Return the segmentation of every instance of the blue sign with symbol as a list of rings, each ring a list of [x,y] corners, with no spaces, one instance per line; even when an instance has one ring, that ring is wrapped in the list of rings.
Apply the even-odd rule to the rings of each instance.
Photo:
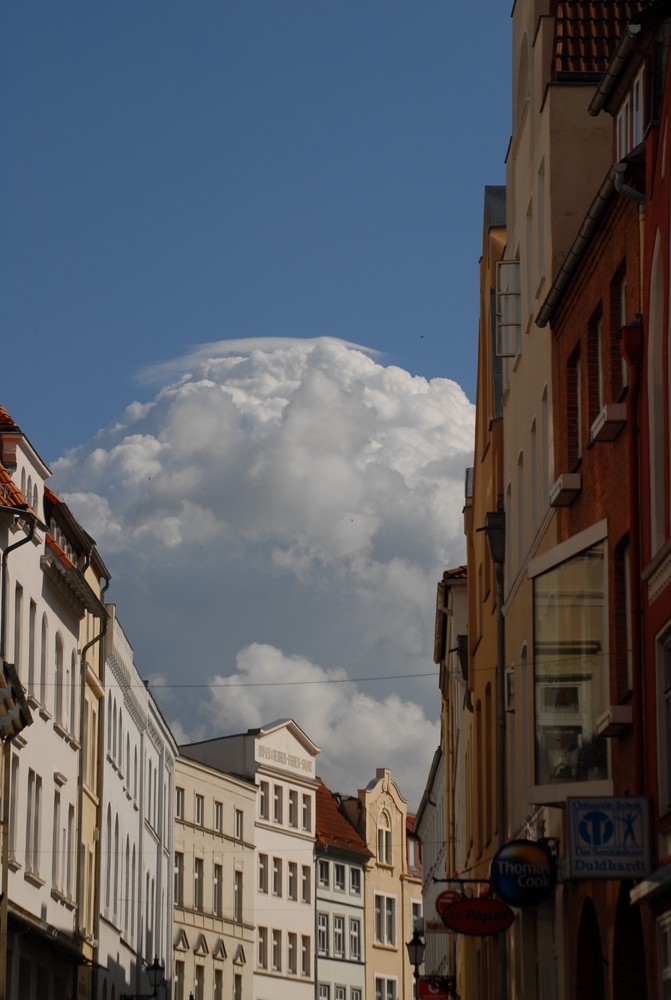
[[[651,871],[651,862],[649,838],[649,800],[645,798],[620,797],[580,798],[567,799],[567,813],[569,840],[569,877],[576,878],[627,879],[644,877]]]

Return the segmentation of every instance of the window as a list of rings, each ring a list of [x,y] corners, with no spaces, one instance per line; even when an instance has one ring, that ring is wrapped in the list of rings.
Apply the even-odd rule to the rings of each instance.
[[[234,921],[239,924],[242,924],[243,914],[243,873],[240,871],[235,871],[234,876]]]
[[[345,921],[344,916],[334,915],[333,920],[333,944],[334,956],[337,958],[343,958],[345,953]]]
[[[293,975],[297,974],[297,934],[292,932],[288,932],[287,957],[287,969],[289,973]]]
[[[204,985],[205,971],[203,966],[197,964],[195,967],[195,1000],[204,1000],[205,993],[204,992]]]
[[[180,787],[176,787],[175,792],[175,813],[177,818],[182,819],[184,818],[184,789]]]
[[[233,1000],[242,1000],[242,974],[234,973],[234,989]],[[215,973],[215,986],[216,984],[216,975],[222,976],[222,973],[219,971]],[[221,1000],[223,1000],[223,986],[222,984]],[[215,1000],[220,1000],[220,996],[215,995]]]
[[[217,968],[214,973],[214,991],[213,1000],[223,1000],[223,971]],[[234,1000],[236,995],[236,991],[234,988]]]
[[[330,1000],[330,986],[327,984],[319,984],[319,1000]]]
[[[334,868],[334,888],[340,892],[345,892],[345,865],[343,864],[335,863]]]
[[[392,865],[392,843],[391,820],[389,814],[384,810],[381,814],[378,822],[377,839],[377,856],[379,864]]]
[[[412,914],[412,929],[417,931],[423,934],[422,903],[418,901],[413,901],[411,910]]]
[[[175,975],[174,979],[175,985],[175,1000],[184,1000],[184,962],[180,960],[175,960]]]
[[[569,361],[567,371],[567,436],[569,471],[573,469],[582,456],[582,406],[581,365],[579,351],[575,351]]]
[[[283,811],[282,807],[283,803],[283,790],[281,786],[275,785],[273,791],[273,821],[281,824]]]
[[[223,824],[223,807],[221,802],[215,800],[214,805],[214,827],[215,831],[221,833]]]
[[[289,806],[288,807],[288,822],[290,827],[297,828],[298,824],[298,792],[295,790],[290,790],[288,797]]]
[[[180,852],[175,852],[174,877],[174,902],[176,906],[183,906],[184,880],[184,855]]]
[[[213,913],[220,918],[223,914],[223,867],[219,864],[214,864],[213,895]]]
[[[260,893],[268,893],[268,856],[264,854],[259,854],[259,872],[258,887]]]
[[[303,795],[302,802],[302,827],[304,831],[311,831],[311,799],[309,795]]]
[[[334,986],[334,1000],[346,1000],[346,987],[338,985]]]
[[[243,824],[243,811],[236,808],[234,812],[234,835],[236,840],[242,840],[244,831]]]
[[[350,893],[357,896],[361,896],[361,870],[357,868],[350,868]]]
[[[259,788],[259,817],[267,820],[269,817],[269,787],[267,782],[261,781]]]
[[[292,900],[297,900],[298,896],[297,895],[298,891],[297,880],[298,874],[297,869],[298,867],[296,862],[288,862],[288,897]]]
[[[41,814],[41,800],[42,778],[31,769],[29,769],[28,780],[28,803],[26,827],[26,871],[35,875],[39,875],[40,844]]]
[[[350,929],[350,959],[354,961],[359,961],[361,958],[361,922],[359,918],[350,918],[349,931]]]
[[[375,894],[375,939],[377,943],[388,945],[394,945],[396,940],[396,901],[394,897]]]
[[[607,778],[607,751],[605,738],[597,736],[596,721],[607,707],[608,689],[605,552],[605,542],[599,542],[537,574],[530,569],[534,591],[536,782],[541,785],[603,779]],[[596,525],[557,547],[559,551],[567,554],[583,541],[605,532],[604,526]],[[542,569],[553,556],[551,552],[537,558]]]
[[[520,308],[520,260],[506,260],[496,263],[496,319],[497,341],[497,355],[501,357],[514,357],[518,354],[520,347],[521,321]]]
[[[352,987],[350,991],[350,1000],[362,1000],[362,992],[360,989]]]
[[[644,133],[643,69],[635,79],[631,88],[622,103],[616,117],[616,142],[618,159],[622,160],[626,155],[643,141]]]
[[[329,918],[327,913],[319,913],[317,920],[317,947],[319,955],[324,956],[328,956],[329,924]]]
[[[23,596],[23,588],[18,582],[15,586],[14,627],[14,665],[20,677],[23,676],[22,651],[22,618]]]
[[[397,995],[396,986],[396,980],[376,977],[375,982],[375,1000],[396,1000]]]
[[[408,864],[411,869],[417,869],[419,866],[419,843],[416,837],[408,837],[407,845],[408,851]]]
[[[204,824],[204,799],[202,795],[196,793],[195,798],[195,825],[202,827]]]
[[[657,643],[658,710],[659,715],[658,724],[658,742],[660,798],[660,813],[664,814],[671,810],[671,629]]]
[[[318,882],[319,886],[328,888],[330,883],[329,862],[321,859],[318,862]]]
[[[660,977],[662,988],[660,996],[665,1000],[671,996],[671,921],[667,913],[657,921],[658,937],[658,954],[660,957]]]
[[[279,858],[273,858],[273,896],[282,896],[282,860]]]
[[[311,899],[310,877],[311,871],[308,866],[302,866],[302,881],[301,898],[304,903],[310,903]]]
[[[276,971],[281,971],[282,936],[280,930],[273,930],[272,935],[272,968]]]
[[[262,969],[267,969],[267,951],[268,945],[267,928],[263,927],[258,927],[257,933],[258,947],[258,967]]]
[[[199,912],[202,912],[203,908],[204,876],[204,863],[202,859],[196,858],[194,861],[194,909]]]
[[[306,977],[309,977],[311,973],[311,965],[310,954],[311,956],[310,939],[308,936],[301,936],[301,974]]]

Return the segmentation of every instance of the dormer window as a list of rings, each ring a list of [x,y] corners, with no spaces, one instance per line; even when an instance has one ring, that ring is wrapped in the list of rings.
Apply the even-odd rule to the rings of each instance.
[[[635,78],[631,87],[624,99],[616,117],[616,144],[617,160],[620,161],[643,141],[644,129],[644,93],[643,88],[644,76],[642,68]]]

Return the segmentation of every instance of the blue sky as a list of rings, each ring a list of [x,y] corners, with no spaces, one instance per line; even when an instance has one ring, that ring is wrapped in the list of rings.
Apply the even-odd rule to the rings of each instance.
[[[0,321],[14,360],[3,369],[3,402],[49,463],[108,424],[132,401],[152,395],[136,377],[146,366],[183,354],[196,344],[229,338],[333,336],[368,346],[413,374],[454,378],[473,400],[476,361],[477,279],[484,184],[503,182],[510,113],[510,6],[497,0],[456,5],[444,0],[125,0],[107,4],[76,0],[7,0],[0,15],[0,124],[4,141],[0,166],[2,295]]]
[[[1,401],[54,470],[53,484],[96,540],[113,577],[110,593],[137,660],[178,740],[184,742],[292,716],[324,750],[320,771],[331,787],[353,792],[380,766],[390,767],[416,805],[439,737],[439,698],[433,647],[436,584],[445,569],[464,561],[463,481],[472,453],[483,188],[503,183],[510,114],[510,8],[496,0],[456,5],[446,0],[57,0],[7,0],[0,10],[0,256],[0,313],[5,349]]]

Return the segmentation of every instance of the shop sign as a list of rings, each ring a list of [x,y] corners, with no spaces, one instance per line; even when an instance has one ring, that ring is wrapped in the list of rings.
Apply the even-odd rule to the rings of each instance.
[[[651,859],[649,829],[650,804],[648,798],[620,797],[572,797],[567,799],[567,817],[569,837],[569,878],[579,878],[624,880],[635,878],[643,878],[651,872]]]
[[[435,908],[437,913],[444,922],[444,912],[452,905],[463,898],[461,892],[454,890],[443,890],[437,897],[435,903]]]
[[[418,981],[418,1000],[451,1000],[453,995],[442,988],[440,982],[433,982],[429,979],[420,978]]]
[[[509,927],[514,919],[514,913],[506,903],[492,899],[475,899],[461,898],[445,909],[442,915],[443,921],[447,927],[455,932],[470,935],[488,935],[500,933]]]
[[[554,859],[547,844],[540,842],[520,839],[511,841],[501,847],[492,860],[490,872],[490,880],[493,888],[499,897],[511,906],[522,907],[535,906],[545,901],[552,893],[556,885],[557,873]]]

